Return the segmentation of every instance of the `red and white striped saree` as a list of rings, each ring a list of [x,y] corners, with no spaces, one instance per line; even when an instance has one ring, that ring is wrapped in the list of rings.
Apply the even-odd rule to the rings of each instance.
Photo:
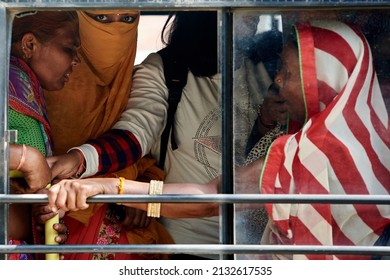
[[[273,143],[268,153],[260,181],[260,186],[262,194],[347,194],[388,195],[390,191],[390,141],[389,118],[379,86],[372,60],[370,48],[363,34],[353,27],[337,21],[317,21],[310,24],[302,24],[295,26],[298,45],[302,87],[304,92],[307,115],[307,121],[298,133],[281,137]],[[359,205],[283,204],[266,204],[272,225],[271,243],[290,245],[373,245],[390,221],[390,205]],[[347,259],[370,258],[367,256],[313,255],[294,255],[289,257],[296,259]]]

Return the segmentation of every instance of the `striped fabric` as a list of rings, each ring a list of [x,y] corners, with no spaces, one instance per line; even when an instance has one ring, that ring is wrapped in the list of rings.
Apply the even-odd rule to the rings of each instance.
[[[307,114],[307,122],[297,134],[283,136],[274,142],[268,154],[260,182],[261,192],[267,194],[363,194],[387,195],[390,191],[390,142],[389,119],[373,66],[370,48],[361,32],[353,27],[337,21],[319,21],[295,26],[299,51],[299,57]],[[390,205],[335,205],[305,204],[270,204],[265,206],[273,223],[272,238],[276,244],[317,245],[373,245],[390,221]],[[366,256],[292,255],[293,259],[347,259],[370,258]]]
[[[100,137],[94,140],[89,140],[87,143],[92,145],[96,150],[99,155],[99,163],[97,175],[112,173],[125,168],[129,166],[137,161],[141,158],[142,153],[140,145],[136,138],[132,133],[125,130],[113,129],[105,133]]]

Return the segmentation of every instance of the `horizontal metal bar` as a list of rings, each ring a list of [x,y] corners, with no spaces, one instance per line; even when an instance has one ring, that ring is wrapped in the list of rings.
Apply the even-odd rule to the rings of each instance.
[[[124,8],[147,9],[173,9],[184,8],[188,9],[213,8],[221,8],[225,7],[236,8],[286,8],[329,7],[349,7],[353,6],[362,7],[374,7],[378,6],[389,5],[389,0],[341,0],[337,1],[333,0],[309,0],[305,1],[297,0],[254,0],[250,1],[234,0],[207,1],[195,0],[190,1],[174,0],[135,0],[131,1],[117,0],[81,0],[77,1],[71,0],[43,0],[39,1],[33,0],[17,0],[19,1],[2,0],[5,5],[12,8],[32,8],[36,9],[55,8],[75,8],[73,9],[86,8],[90,9],[93,8]]]
[[[272,194],[263,195],[261,194],[226,194],[204,195],[192,195],[172,194],[170,195],[110,195],[98,195],[88,198],[87,203],[113,203],[117,202],[126,203],[162,202],[177,203],[256,203],[260,204],[265,203],[299,203],[322,204],[326,203],[333,204],[379,204],[390,205],[390,195],[317,195],[295,194],[280,195]],[[46,194],[4,194],[0,196],[0,203],[44,203],[48,201]]]
[[[283,245],[219,245],[207,244],[181,245],[177,244],[163,245],[147,244],[149,245],[0,245],[0,254],[21,253],[83,253],[87,252],[100,253],[105,253],[109,252],[116,253],[164,253],[171,254],[180,253],[203,254],[287,254],[331,254],[338,255],[342,254],[353,255],[367,255],[390,256],[390,247],[382,246],[321,246],[295,245],[291,246]]]

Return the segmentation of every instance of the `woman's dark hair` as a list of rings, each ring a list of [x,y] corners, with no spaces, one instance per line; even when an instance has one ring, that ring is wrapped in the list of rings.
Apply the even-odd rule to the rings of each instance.
[[[26,12],[17,14],[13,22],[12,35],[12,43],[18,42],[22,39],[25,34],[29,33],[33,33],[37,38],[40,42],[44,43],[49,41],[57,35],[58,30],[66,24],[70,22],[74,23],[76,32],[78,29],[78,19],[76,11],[35,11],[33,12]]]
[[[162,42],[180,59],[186,61],[189,68],[195,76],[212,76],[218,72],[218,42],[217,38],[218,32],[217,15],[217,11],[179,11],[170,14],[163,28],[161,36]],[[174,18],[172,22],[170,21]]]
[[[252,39],[252,44],[246,54],[248,58],[249,58],[255,63],[263,62],[264,65],[272,81],[276,75],[279,57],[282,50],[282,44],[283,46],[282,37],[282,33],[277,30],[271,30],[255,35]]]

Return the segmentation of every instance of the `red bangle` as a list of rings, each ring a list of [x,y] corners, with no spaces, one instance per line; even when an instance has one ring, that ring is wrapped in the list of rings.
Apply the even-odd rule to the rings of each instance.
[[[267,124],[264,123],[262,119],[262,105],[260,105],[258,111],[258,115],[260,124],[264,127],[270,129],[272,129],[276,127],[277,123]]]
[[[16,169],[19,170],[21,169],[24,163],[26,158],[27,148],[25,144],[23,144],[22,147],[22,153],[21,158],[19,164]]]
[[[83,153],[80,150],[76,149],[75,149],[80,155],[82,157],[82,161],[77,170],[75,175],[77,179],[78,178],[80,177],[83,172],[84,174],[85,168],[85,161]]]

